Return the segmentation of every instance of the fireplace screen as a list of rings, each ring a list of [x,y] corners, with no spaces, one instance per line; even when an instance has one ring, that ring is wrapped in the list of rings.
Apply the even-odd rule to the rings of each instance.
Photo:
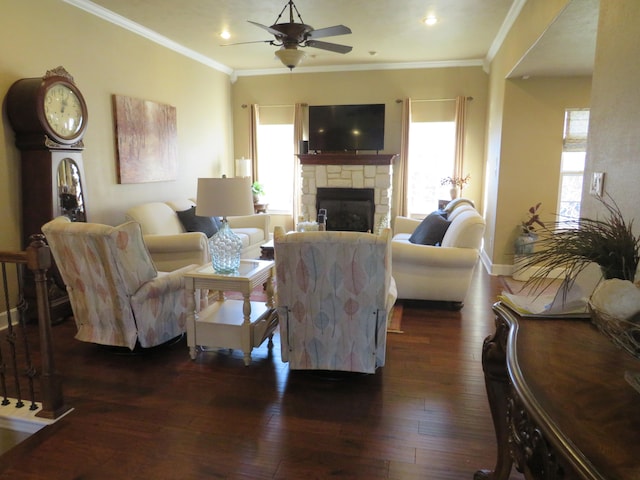
[[[374,196],[374,189],[366,188],[317,188],[316,210],[326,209],[327,213],[327,230],[338,231],[348,231],[371,232],[373,231],[375,209]]]

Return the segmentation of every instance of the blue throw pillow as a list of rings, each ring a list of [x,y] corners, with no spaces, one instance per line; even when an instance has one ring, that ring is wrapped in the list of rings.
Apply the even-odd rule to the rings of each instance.
[[[195,214],[196,207],[194,206],[190,208],[191,209],[176,212],[180,221],[187,232],[202,232],[209,238],[218,232],[219,228],[219,219],[215,217],[199,216]]]
[[[418,226],[412,234],[409,239],[410,242],[415,244],[430,245],[440,245],[445,234],[450,224],[450,221],[448,221],[446,212],[440,211],[435,211],[427,216]]]

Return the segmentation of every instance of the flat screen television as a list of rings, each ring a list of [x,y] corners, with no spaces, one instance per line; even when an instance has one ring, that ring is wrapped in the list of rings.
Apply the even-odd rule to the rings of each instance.
[[[333,105],[309,106],[309,150],[317,152],[374,151],[384,150],[384,138],[385,104],[362,104],[360,105]]]

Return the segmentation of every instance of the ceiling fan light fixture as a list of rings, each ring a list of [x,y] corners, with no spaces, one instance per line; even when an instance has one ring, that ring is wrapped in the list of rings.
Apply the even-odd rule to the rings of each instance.
[[[295,48],[287,48],[283,47],[275,52],[276,56],[279,58],[281,62],[291,70],[299,65],[307,55],[304,52]]]

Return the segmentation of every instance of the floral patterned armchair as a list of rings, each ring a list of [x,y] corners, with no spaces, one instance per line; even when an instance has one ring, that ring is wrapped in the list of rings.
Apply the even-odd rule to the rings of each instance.
[[[141,228],[138,223],[128,222],[116,227],[94,223],[72,222],[67,217],[58,217],[42,227],[67,290],[78,330],[76,336],[78,340],[105,345],[127,347],[132,350],[138,345],[143,348],[155,346],[181,335],[185,330],[187,302],[182,273],[194,267],[190,266],[168,273],[157,272],[142,238]]]
[[[374,373],[376,368],[385,364],[387,326],[397,294],[391,271],[391,232],[387,228],[379,235],[365,233],[324,231],[285,234],[282,228],[276,227],[274,234],[274,246],[276,266],[277,304],[280,328],[282,361],[289,362],[291,369],[334,370]]]

